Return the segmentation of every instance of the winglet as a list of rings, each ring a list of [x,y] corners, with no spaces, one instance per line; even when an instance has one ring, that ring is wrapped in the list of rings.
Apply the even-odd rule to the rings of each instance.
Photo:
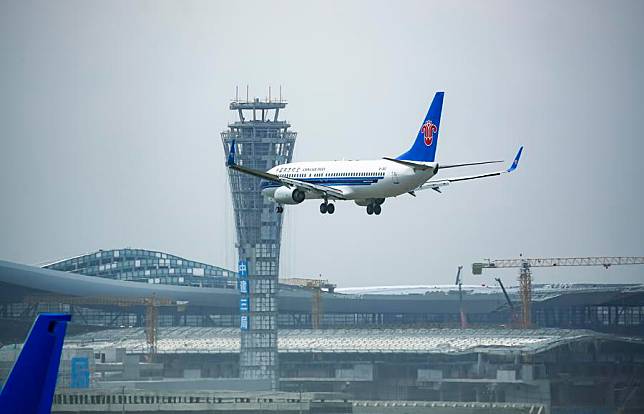
[[[232,140],[230,147],[230,150],[227,158],[226,165],[226,166],[230,166],[235,165],[235,140]]]
[[[29,413],[39,414],[50,412],[54,394],[67,322],[71,320],[71,315],[62,313],[44,313],[38,315],[25,342],[0,395],[0,412],[8,414]]]
[[[506,172],[510,173],[514,171],[518,166],[521,154],[522,154],[523,146],[521,146],[513,162]]]

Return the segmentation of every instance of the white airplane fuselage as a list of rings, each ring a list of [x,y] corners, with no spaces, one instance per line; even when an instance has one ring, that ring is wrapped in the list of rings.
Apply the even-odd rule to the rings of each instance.
[[[302,162],[278,165],[267,172],[282,177],[295,179],[310,183],[332,187],[342,191],[345,200],[354,200],[359,205],[366,205],[373,200],[381,200],[389,197],[393,197],[407,193],[417,188],[437,173],[437,163],[429,162],[422,164],[431,167],[425,170],[419,170],[388,160],[375,160]],[[262,194],[280,204],[296,204],[291,197],[292,189],[270,181],[262,180],[261,184]],[[312,192],[306,193],[306,199],[323,199],[322,195]]]
[[[520,148],[511,166],[506,170],[434,180],[430,179],[439,172],[439,165],[436,161],[436,154],[444,92],[437,92],[419,129],[409,150],[395,158],[389,156],[374,160],[295,162],[276,166],[267,171],[259,170],[235,162],[235,154],[246,149],[242,146],[238,147],[234,140],[230,143],[226,165],[230,170],[256,177],[261,179],[260,186],[262,195],[276,202],[276,213],[282,213],[285,205],[297,205],[308,199],[324,200],[320,205],[320,214],[335,214],[335,201],[344,200],[351,200],[360,206],[364,206],[368,215],[379,215],[382,211],[382,205],[387,198],[394,197],[408,193],[412,195],[421,190],[432,189],[440,193],[440,188],[452,183],[501,175],[514,171],[517,167],[523,147]],[[497,160],[470,163],[450,164],[441,163],[440,169],[481,165],[502,162]]]

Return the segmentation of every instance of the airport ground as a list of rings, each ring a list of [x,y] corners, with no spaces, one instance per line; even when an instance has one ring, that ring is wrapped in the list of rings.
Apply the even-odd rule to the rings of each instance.
[[[254,380],[240,380],[239,293],[222,277],[207,281],[218,286],[185,286],[136,283],[106,276],[77,274],[2,262],[0,269],[0,308],[5,344],[0,351],[0,376],[4,378],[20,348],[5,339],[23,336],[35,313],[45,311],[68,311],[74,315],[63,354],[53,412],[316,412],[485,413],[489,412],[530,413],[634,413],[643,411],[644,347],[641,334],[644,320],[643,292],[640,286],[622,285],[535,286],[532,329],[516,329],[503,292],[465,289],[462,304],[457,289],[434,288],[420,294],[413,292],[346,294],[315,291],[306,287],[283,285],[279,292],[283,305],[279,320],[279,392],[264,393],[271,386]],[[135,298],[168,297],[155,308]],[[154,344],[150,343],[148,319],[158,318]],[[461,307],[466,308],[468,326],[462,328]],[[509,291],[510,300],[517,300],[517,292]],[[79,369],[78,361],[86,361],[86,369]],[[188,299],[179,307],[179,298]]]

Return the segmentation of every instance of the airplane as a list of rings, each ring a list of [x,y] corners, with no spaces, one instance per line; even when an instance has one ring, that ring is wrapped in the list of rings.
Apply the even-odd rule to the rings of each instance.
[[[17,359],[0,393],[0,414],[49,414],[51,410],[67,323],[71,320],[71,315],[63,313],[40,313],[36,319]]]
[[[375,160],[298,162],[289,163],[278,165],[265,172],[253,169],[236,163],[235,156],[237,149],[234,139],[231,143],[226,163],[227,168],[260,178],[260,189],[264,196],[275,201],[277,213],[282,213],[285,205],[295,205],[309,199],[323,200],[320,209],[321,214],[333,214],[335,210],[334,201],[352,200],[359,206],[366,207],[367,214],[381,214],[383,204],[387,198],[408,194],[415,197],[417,191],[431,189],[440,193],[441,188],[455,182],[484,178],[513,172],[517,168],[523,147],[519,149],[513,162],[507,169],[488,173],[435,180],[431,180],[440,170],[454,168],[503,162],[498,160],[456,164],[440,164],[435,161],[435,157],[440,127],[440,118],[443,104],[444,92],[437,92],[422,123],[415,139],[410,149],[397,157],[385,157]]]

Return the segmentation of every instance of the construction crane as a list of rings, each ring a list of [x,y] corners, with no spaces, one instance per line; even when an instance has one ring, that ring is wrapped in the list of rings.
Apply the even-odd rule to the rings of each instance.
[[[312,299],[311,324],[313,329],[319,329],[321,324],[322,311],[321,296],[322,289],[327,289],[328,293],[333,293],[337,285],[331,283],[325,279],[294,278],[288,278],[279,280],[284,284],[312,289],[313,290]]]
[[[161,306],[185,306],[186,302],[179,301],[175,302],[165,298],[159,298],[154,295],[151,297],[131,298],[115,297],[85,297],[69,296],[47,295],[30,295],[24,297],[23,302],[30,305],[51,304],[62,304],[74,306],[115,306],[120,307],[145,306],[145,328],[147,348],[147,358],[150,363],[153,360],[157,350],[158,326],[158,308]]]
[[[472,263],[472,274],[477,275],[482,274],[483,269],[516,268],[520,269],[519,279],[520,289],[520,296],[522,305],[521,310],[521,326],[524,328],[529,328],[531,324],[532,275],[531,271],[531,267],[581,266],[602,266],[607,269],[612,266],[619,265],[633,265],[644,264],[644,257],[580,257],[558,258],[527,258],[521,257],[513,259],[489,259],[485,262]]]
[[[455,283],[459,289],[459,305],[460,321],[462,329],[467,327],[467,321],[463,305],[462,286],[462,280],[461,273],[463,266],[459,265],[457,270],[457,274]]]
[[[516,319],[516,311],[514,305],[509,296],[505,288],[501,279],[499,278],[495,278],[495,280],[499,285],[501,288],[507,302],[510,309],[510,324],[512,325],[515,323]]]

